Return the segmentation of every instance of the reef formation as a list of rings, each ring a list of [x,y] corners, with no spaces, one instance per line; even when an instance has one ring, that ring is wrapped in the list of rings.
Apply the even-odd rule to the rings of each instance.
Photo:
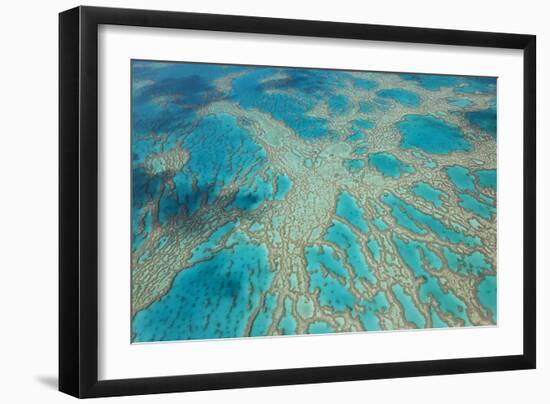
[[[496,297],[496,148],[496,78],[347,71],[316,69],[262,67],[133,60],[132,67],[132,342],[140,342],[389,330],[496,325],[497,320]]]

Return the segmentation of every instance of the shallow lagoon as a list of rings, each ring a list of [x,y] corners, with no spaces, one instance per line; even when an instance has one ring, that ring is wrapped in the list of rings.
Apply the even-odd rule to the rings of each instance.
[[[407,90],[396,88],[381,90],[376,93],[379,97],[387,99],[391,99],[403,105],[408,107],[415,108],[419,106],[421,102],[421,98],[415,93]]]
[[[492,136],[496,138],[497,131],[496,106],[492,106],[485,110],[468,112],[467,116],[469,120],[472,124],[477,126],[485,131]]]
[[[401,147],[406,149],[417,148],[431,154],[446,154],[456,151],[469,151],[472,147],[468,140],[464,138],[463,132],[457,127],[441,119],[432,116],[412,115],[408,115],[398,125],[403,137]]]
[[[443,200],[448,197],[443,191],[439,190],[424,182],[418,182],[412,190],[414,194],[421,197],[425,200],[433,204],[437,208],[441,208],[443,205]]]
[[[385,176],[395,178],[395,179],[399,178],[404,174],[409,174],[414,172],[414,168],[409,165],[404,163],[398,159],[391,153],[377,153],[369,155],[369,164]]]

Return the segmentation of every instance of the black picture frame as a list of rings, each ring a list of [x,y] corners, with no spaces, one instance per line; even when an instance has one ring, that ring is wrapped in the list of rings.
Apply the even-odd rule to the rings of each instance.
[[[344,23],[175,12],[87,7],[77,7],[59,14],[59,307],[59,390],[79,398],[283,385],[495,371],[536,368],[536,221],[536,36],[528,35]],[[99,381],[98,376],[98,81],[98,28],[100,24],[301,36],[447,45],[456,45],[523,50],[524,69],[523,86],[524,191],[523,266],[523,355],[356,365],[173,376]]]

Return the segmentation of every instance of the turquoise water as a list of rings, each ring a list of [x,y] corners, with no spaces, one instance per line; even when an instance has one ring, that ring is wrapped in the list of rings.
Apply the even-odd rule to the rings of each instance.
[[[373,219],[373,222],[378,229],[382,231],[383,231],[389,228],[382,218],[378,217],[377,217]]]
[[[496,285],[496,277],[491,275],[483,278],[478,287],[477,294],[478,298],[481,303],[489,312],[490,316],[496,321],[497,306]]]
[[[341,115],[345,114],[349,112],[349,101],[347,97],[342,95],[336,95],[329,98],[328,103],[329,110],[332,114],[337,115]]]
[[[406,149],[417,148],[432,154],[446,154],[456,151],[467,151],[471,150],[472,146],[464,137],[462,131],[458,127],[438,118],[432,116],[412,115],[406,115],[404,120],[398,123],[399,129],[403,136],[401,147]]]
[[[343,164],[345,168],[349,171],[353,173],[359,171],[365,167],[365,163],[363,160],[359,159],[347,159],[349,160],[344,160]]]
[[[479,185],[484,188],[491,188],[495,190],[496,190],[497,181],[496,176],[496,170],[492,169],[494,170],[479,170],[475,172],[475,174],[478,179]]]
[[[471,254],[466,256],[464,261],[466,270],[471,272],[475,274],[475,275],[479,275],[483,272],[487,271],[488,272],[492,270],[492,266],[488,262],[486,257],[480,251],[475,251]]]
[[[475,251],[471,254],[464,257],[462,255],[455,253],[444,247],[443,250],[444,256],[450,269],[465,275],[472,274],[478,276],[485,272],[491,271],[492,267],[490,263],[488,263],[487,258],[480,251]]]
[[[404,328],[449,327],[494,325],[497,321],[496,291],[497,136],[496,78],[347,71],[340,70],[143,61],[132,60],[131,168],[132,182],[131,240],[132,342],[148,342],[365,331],[388,331]]]
[[[268,334],[269,329],[273,322],[273,312],[277,306],[277,295],[266,292],[263,305],[259,307],[259,310],[253,322],[252,327],[250,334],[252,336],[260,336]]]
[[[446,292],[442,289],[439,280],[431,275],[426,269],[420,253],[426,254],[429,250],[425,244],[418,242],[402,239],[394,235],[393,240],[398,247],[399,253],[413,271],[415,277],[425,280],[419,287],[419,297],[423,304],[427,304],[430,296],[433,296],[438,303],[441,310],[447,312],[460,319],[468,326],[470,322],[465,311],[465,305],[452,291]],[[437,266],[441,267],[440,261]]]
[[[381,255],[380,250],[380,246],[377,240],[371,236],[368,241],[367,245],[377,263],[380,263]]]
[[[277,200],[284,200],[286,195],[290,190],[292,187],[292,180],[285,175],[279,175],[277,178],[277,191],[273,197]]]
[[[230,207],[235,207],[238,209],[246,211],[252,211],[261,206],[263,202],[272,199],[273,195],[273,179],[270,175],[267,179],[261,176],[256,176],[250,186],[244,186],[240,188],[236,195],[234,202]]]
[[[354,79],[353,83],[356,87],[369,91],[376,89],[378,87],[378,83],[376,81],[368,79]]]
[[[369,232],[369,227],[364,218],[364,214],[363,209],[359,206],[354,198],[349,193],[344,191],[340,195],[337,202],[336,209],[336,213],[340,216],[345,219],[356,227],[361,231],[365,233]]]
[[[174,175],[175,192],[173,196],[188,214],[194,214],[204,202],[210,203],[215,200],[225,185],[234,177],[244,179],[244,173],[241,167],[252,166],[252,172],[248,175],[253,176],[259,172],[259,167],[266,163],[266,155],[263,149],[252,141],[250,133],[237,124],[237,120],[231,114],[220,114],[204,118],[190,135],[184,140],[184,145],[190,152],[190,158],[187,164]],[[239,208],[252,210],[260,205],[262,201],[270,196],[269,184],[263,184],[259,176],[253,185],[241,188],[235,204]],[[260,187],[259,192],[254,192],[254,186]],[[169,211],[172,216],[175,212]]]
[[[380,97],[378,97],[373,100],[374,104],[377,108],[379,110],[383,112],[385,112],[389,111],[392,107],[392,105],[390,101]]]
[[[445,328],[449,326],[439,317],[439,316],[433,307],[431,309],[432,327],[437,328]]]
[[[364,140],[365,136],[364,132],[358,131],[351,135],[346,139],[351,142],[355,142],[359,141]]]
[[[297,291],[299,286],[298,283],[298,281],[296,273],[294,273],[294,272],[290,274],[289,279],[290,287],[292,291]]]
[[[476,192],[474,177],[469,174],[469,169],[459,166],[452,166],[447,169],[447,173],[450,179],[457,189],[461,191],[468,191],[474,193]]]
[[[330,75],[319,70],[285,69],[284,73],[288,75],[288,80],[267,80],[275,71],[270,69],[252,69],[249,73],[235,79],[232,84],[233,88],[231,99],[245,108],[256,108],[263,112],[270,113],[275,119],[279,120],[292,129],[303,138],[310,140],[327,136],[330,132],[327,126],[328,119],[318,118],[308,115],[308,112],[312,110],[321,96],[327,97],[341,81],[336,75]],[[284,89],[291,86],[296,90],[296,95],[285,92],[275,91],[282,88]]]
[[[356,119],[351,122],[354,130],[365,130],[363,131],[369,130],[375,127],[374,123],[368,120],[362,119]]]
[[[213,256],[211,260],[199,263],[179,273],[175,279],[170,292],[158,301],[136,314],[133,320],[134,341],[167,341],[185,339],[223,338],[243,334],[246,323],[254,307],[258,305],[261,294],[269,288],[272,277],[269,267],[266,245],[252,245],[246,236],[240,234],[234,238],[235,245],[229,250],[223,250]],[[253,293],[240,293],[253,288]]]
[[[133,237],[132,244],[132,252],[135,253],[139,250],[143,243],[151,232],[152,218],[150,212],[146,212],[144,218],[139,221],[139,214],[143,213],[143,209],[135,209],[132,216],[132,233]],[[139,231],[139,226],[141,223],[143,226],[143,230]]]
[[[251,225],[249,229],[251,232],[255,232],[260,231],[264,228],[264,225],[260,223],[255,223]]]
[[[408,107],[415,108],[419,106],[421,102],[420,96],[416,93],[407,90],[396,88],[391,89],[381,90],[376,93],[379,97],[392,99],[401,104]]]
[[[320,270],[322,266],[327,271],[346,279],[349,280],[349,275],[344,265],[341,255],[336,252],[331,246],[324,245],[320,246],[310,246],[306,248],[305,253],[306,259],[308,263],[308,269],[313,270]]]
[[[412,189],[414,194],[421,197],[427,201],[431,203],[437,208],[441,208],[443,205],[443,200],[448,197],[443,191],[439,190],[424,182],[418,182]]]
[[[367,153],[369,149],[368,148],[367,146],[359,146],[361,147],[357,147],[354,151],[354,154],[358,155],[362,155]]]
[[[342,311],[347,308],[351,309],[354,304],[354,298],[346,285],[349,285],[350,277],[344,265],[342,258],[334,255],[333,248],[324,246],[323,248],[313,247],[308,247],[306,251],[307,269],[310,275],[310,292],[319,291],[319,301],[322,306],[326,306],[338,311]],[[343,278],[345,283],[343,285],[338,278]]]
[[[398,159],[393,155],[389,153],[378,153],[374,154],[369,154],[369,164],[375,168],[385,176],[395,178],[400,178],[402,174],[409,174],[414,172],[413,167],[409,165],[404,163]]]
[[[333,220],[333,223],[326,233],[325,240],[333,243],[341,248],[346,254],[347,261],[353,269],[356,276],[364,279],[368,281],[372,284],[376,284],[376,279],[368,265],[363,254],[356,235],[351,231],[349,227],[337,220]]]
[[[492,95],[496,94],[496,79],[489,77],[467,77],[456,89],[455,87],[455,92],[460,93],[488,94]]]
[[[202,244],[198,246],[192,251],[192,255],[189,262],[194,263],[212,257],[213,251],[219,246],[221,239],[238,226],[239,222],[238,220],[233,222],[230,222],[218,228],[210,237],[207,241]]]
[[[470,100],[466,99],[449,98],[448,101],[449,104],[453,106],[456,106],[462,108],[467,108],[473,105],[473,104]]]
[[[318,334],[329,333],[333,332],[333,328],[325,322],[321,321],[316,321],[318,322],[311,323],[308,329],[308,333],[311,334]]]
[[[166,236],[164,236],[160,238],[157,244],[156,249],[157,250],[161,249],[165,246],[168,241],[168,237]]]
[[[359,105],[359,111],[360,113],[369,114],[375,113],[377,108],[372,102],[360,102]]]
[[[279,328],[283,335],[295,335],[296,333],[297,322],[292,312],[292,301],[287,297],[284,301],[284,306],[285,310],[284,315],[279,324]]]
[[[403,201],[392,194],[382,195],[381,200],[386,204],[392,207],[392,213],[398,224],[417,234],[427,234],[426,228],[430,229],[438,237],[445,241],[449,241],[453,243],[461,243],[470,246],[480,245],[481,241],[478,237],[466,235],[459,231],[450,228],[446,226],[439,220],[421,211],[409,204]]]
[[[459,198],[459,206],[485,219],[491,219],[496,210],[494,203],[493,199],[477,192],[475,184],[475,177],[471,174],[467,168],[460,166],[452,166],[447,169],[447,173],[451,181],[460,193],[458,194]],[[494,177],[489,170],[481,172],[482,180],[478,175],[480,186],[486,188],[496,186],[496,171]]]
[[[407,321],[414,323],[416,326],[416,328],[424,328],[426,321],[422,314],[418,309],[410,295],[406,293],[401,285],[397,284],[392,287],[393,292],[401,305],[404,311],[404,315]]]
[[[487,219],[491,219],[492,215],[496,213],[496,209],[493,207],[480,202],[475,198],[468,194],[460,194],[460,200],[459,205],[481,217]]]
[[[402,74],[401,77],[406,80],[415,81],[424,88],[433,91],[437,91],[445,87],[453,87],[457,86],[460,82],[462,78],[455,76],[437,75],[421,74]]]
[[[359,303],[364,312],[356,314],[367,331],[376,331],[381,330],[380,322],[376,314],[380,312],[386,311],[389,307],[389,303],[384,292],[380,292],[375,295],[373,299],[369,300],[364,299]]]
[[[467,117],[472,124],[482,129],[489,134],[494,137],[496,137],[497,131],[496,106],[493,106],[485,110],[468,112]]]
[[[438,91],[444,88],[452,87],[456,93],[470,93],[495,94],[496,90],[496,79],[489,77],[458,76],[444,75],[417,74],[402,74],[401,76],[403,79],[417,82],[423,88],[433,91]]]
[[[477,195],[480,202],[490,205],[494,207],[495,205],[495,199],[489,196],[480,193]]]

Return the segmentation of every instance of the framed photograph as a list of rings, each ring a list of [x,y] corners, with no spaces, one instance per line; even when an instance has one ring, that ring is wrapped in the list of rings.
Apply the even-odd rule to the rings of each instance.
[[[60,257],[59,390],[79,398],[478,372],[535,368],[535,233],[535,81],[536,39],[527,35],[157,11],[79,7],[59,14],[60,142]]]

